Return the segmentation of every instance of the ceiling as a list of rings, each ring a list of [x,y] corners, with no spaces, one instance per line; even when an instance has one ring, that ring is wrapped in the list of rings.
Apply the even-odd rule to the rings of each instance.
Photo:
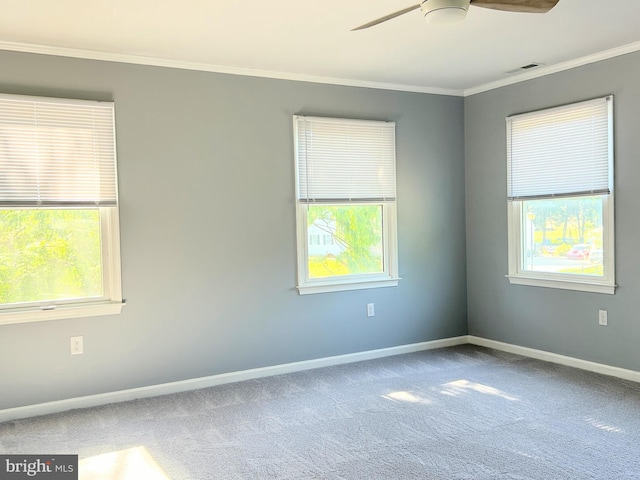
[[[33,52],[231,73],[349,85],[460,95],[464,95],[620,54],[640,50],[640,2],[636,0],[563,0],[547,14],[528,14],[503,12],[471,6],[464,23],[437,27],[427,24],[417,10],[372,28],[353,32],[352,28],[408,6],[418,0],[261,0],[253,2],[226,0],[0,0],[0,49]],[[524,72],[505,73],[534,62],[547,65]]]

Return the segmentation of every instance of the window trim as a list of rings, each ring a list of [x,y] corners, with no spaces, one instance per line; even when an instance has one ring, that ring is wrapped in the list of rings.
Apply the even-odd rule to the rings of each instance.
[[[532,112],[522,115],[533,116],[537,113],[544,115],[557,109],[605,101],[607,106],[607,133],[608,139],[607,146],[608,192],[591,192],[591,194],[602,196],[603,200],[602,214],[603,236],[603,276],[599,278],[585,275],[526,271],[522,269],[522,202],[528,198],[510,198],[511,192],[508,192],[508,213],[507,217],[508,239],[508,272],[506,276],[511,284],[581,291],[594,293],[615,294],[615,248],[614,177],[614,98],[612,94],[594,99],[575,102],[565,105],[543,109],[536,112]],[[509,178],[510,160],[510,151],[507,150],[507,174]],[[571,194],[559,194],[553,198],[571,198]],[[518,115],[507,118],[507,136],[509,133],[509,119]],[[507,137],[507,146],[511,140]],[[585,195],[589,192],[579,193]],[[508,190],[512,187],[508,184]]]
[[[382,209],[383,235],[382,233],[384,271],[378,274],[371,274],[327,277],[315,279],[310,278],[308,270],[307,214],[309,203],[298,201],[296,210],[297,236],[297,242],[298,290],[300,295],[332,292],[397,286],[399,282],[397,252],[397,210],[395,202],[370,202],[332,203],[332,205],[381,205]]]
[[[570,290],[606,294],[615,294],[616,283],[615,285],[614,236],[614,202],[613,193],[603,196],[603,254],[604,276],[600,278],[594,278],[589,276],[579,275],[556,274],[541,272],[522,271],[522,244],[521,240],[522,230],[521,220],[522,214],[522,201],[509,201],[508,210],[508,266],[509,274],[505,276],[509,279],[510,284]]]
[[[119,214],[117,187],[117,164],[116,157],[114,107],[113,102],[104,102],[84,100],[0,94],[0,99],[36,105],[46,104],[51,106],[60,105],[63,109],[65,105],[78,106],[97,107],[104,111],[106,106],[110,113],[102,127],[102,133],[106,139],[107,148],[111,148],[111,157],[101,157],[101,168],[111,168],[112,159],[113,176],[106,183],[111,190],[111,196],[103,198],[101,193],[94,199],[81,201],[58,199],[30,200],[22,198],[14,202],[7,201],[3,208],[49,209],[97,208],[99,212],[101,244],[103,295],[98,298],[83,298],[34,302],[27,302],[19,304],[3,304],[0,308],[0,325],[9,324],[119,314],[125,304],[122,295]]]
[[[396,189],[395,122],[293,115],[293,133],[296,212],[297,287],[299,295],[397,286],[400,279],[398,275],[397,210]],[[310,278],[308,268],[308,207],[318,203],[343,206],[370,205],[380,205],[382,209],[383,272],[374,274],[348,275],[319,278]],[[385,170],[384,175],[376,174],[377,182],[367,186],[364,190],[343,185],[339,189],[310,187],[314,183],[309,181],[309,157],[307,151],[307,138],[300,135],[309,133],[306,122],[332,126],[339,129],[354,127],[368,129],[363,136],[348,138],[354,141],[355,147],[364,138],[381,148],[392,148],[391,157],[388,151],[377,158],[379,163],[374,164],[378,168],[384,165],[388,168],[393,165],[392,170]],[[333,139],[327,144],[321,142],[320,151],[329,158],[348,158],[340,148],[344,148],[343,144],[338,144]],[[322,166],[331,165],[332,160],[325,161],[323,156]],[[327,136],[319,136],[322,140],[327,140]],[[394,133],[387,137],[390,129]],[[344,162],[349,166],[354,166],[350,162]],[[301,178],[307,179],[301,185]],[[373,165],[365,162],[369,168]]]
[[[0,325],[41,321],[120,314],[125,302],[122,298],[119,229],[119,217],[117,207],[99,207],[100,215],[102,265],[103,269],[103,297],[99,299],[76,299],[70,300],[34,302],[25,306],[11,306],[0,308]]]

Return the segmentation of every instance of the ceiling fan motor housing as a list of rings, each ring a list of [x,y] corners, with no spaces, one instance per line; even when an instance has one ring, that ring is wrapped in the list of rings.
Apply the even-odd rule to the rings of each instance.
[[[463,20],[466,16],[470,4],[470,0],[423,0],[420,5],[422,13],[426,21],[430,23],[446,24],[455,23]]]

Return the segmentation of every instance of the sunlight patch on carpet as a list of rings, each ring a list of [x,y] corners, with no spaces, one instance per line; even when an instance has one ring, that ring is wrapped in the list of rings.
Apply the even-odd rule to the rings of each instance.
[[[118,451],[111,452],[83,459],[79,463],[79,480],[171,480],[148,452],[144,446],[140,446],[134,448]]]
[[[399,391],[393,392],[382,396],[390,400],[412,403],[428,404],[432,403],[430,400],[424,399],[417,396],[409,392],[405,391]]]
[[[587,417],[586,422],[592,426],[605,431],[610,432],[619,433],[623,431],[621,428],[610,425],[593,418],[588,418]]]
[[[450,382],[443,385],[444,389],[439,393],[452,396],[457,396],[469,391],[472,391],[484,394],[497,396],[510,401],[518,401],[519,399],[505,393],[498,389],[485,385],[467,381],[469,380],[457,380],[459,381]]]

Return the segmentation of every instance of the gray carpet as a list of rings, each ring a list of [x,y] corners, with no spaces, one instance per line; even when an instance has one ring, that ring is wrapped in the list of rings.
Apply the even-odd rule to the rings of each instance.
[[[80,479],[169,478],[173,480],[236,479],[438,479],[640,479],[640,384],[473,346],[465,345],[243,382],[179,394],[139,400],[0,424],[0,453],[78,453],[82,462]],[[147,463],[148,473],[133,473],[135,463]]]

